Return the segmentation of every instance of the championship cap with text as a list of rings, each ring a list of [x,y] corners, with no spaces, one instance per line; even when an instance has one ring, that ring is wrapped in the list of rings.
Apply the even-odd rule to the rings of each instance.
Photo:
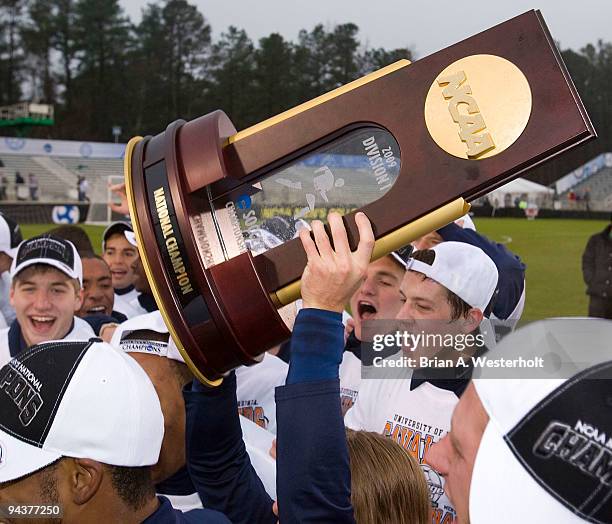
[[[82,286],[83,275],[81,258],[72,242],[46,234],[40,236],[34,237],[24,241],[19,245],[11,266],[10,274],[13,279],[19,272],[28,267],[37,264],[49,265],[59,270],[71,278],[77,279]]]
[[[96,338],[89,341],[56,341],[33,346],[13,359],[0,370],[0,483],[18,479],[41,469],[63,457],[86,458],[110,465],[129,467],[152,465],[158,461],[164,430],[164,422],[157,394],[147,375],[135,360]]]

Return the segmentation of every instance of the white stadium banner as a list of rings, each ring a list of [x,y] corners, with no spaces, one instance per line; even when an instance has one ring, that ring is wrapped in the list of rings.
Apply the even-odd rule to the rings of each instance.
[[[562,193],[584,180],[595,174],[602,169],[606,167],[612,167],[612,153],[603,153],[593,159],[560,179],[555,183],[558,194]]]
[[[39,156],[55,156],[85,158],[114,158],[118,159],[123,158],[125,148],[125,144],[113,143],[58,140],[27,139],[15,137],[0,137],[0,155],[5,154]]]

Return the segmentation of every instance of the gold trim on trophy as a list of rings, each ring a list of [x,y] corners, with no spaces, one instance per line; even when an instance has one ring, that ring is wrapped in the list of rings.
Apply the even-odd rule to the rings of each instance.
[[[392,252],[405,246],[415,239],[438,229],[465,215],[471,207],[463,198],[459,198],[442,207],[376,240],[370,261],[374,261]],[[277,308],[288,305],[301,297],[301,280],[298,280],[270,294],[271,299]]]
[[[339,96],[407,66],[412,63],[406,59],[402,59],[356,80],[288,110],[241,131],[228,138],[227,144],[231,144],[296,115]]]
[[[466,159],[479,160],[499,154],[511,146],[521,136],[527,125],[532,111],[532,95],[528,80],[519,68],[510,61],[498,56],[484,54],[465,57],[448,66],[436,77],[429,90],[425,104],[425,121],[430,134],[439,147],[448,153],[457,157]]]
[[[142,249],[144,240],[143,239],[136,209],[135,196],[132,186],[132,181],[131,166],[133,150],[138,143],[144,139],[140,136],[136,136],[131,139],[126,146],[124,157],[124,171],[127,197],[130,216],[144,270],[160,313],[170,334],[186,364],[199,381],[208,386],[217,386],[221,384],[223,379],[211,380],[204,376],[190,358],[188,353],[183,346],[175,330],[158,289],[159,282],[154,278],[152,269],[146,255],[146,250]]]

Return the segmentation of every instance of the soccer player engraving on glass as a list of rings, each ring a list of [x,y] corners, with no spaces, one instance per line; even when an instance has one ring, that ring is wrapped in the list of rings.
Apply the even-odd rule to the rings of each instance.
[[[163,317],[185,360],[200,379],[214,386],[233,367],[254,362],[264,351],[288,338],[289,332],[276,309],[299,298],[299,282],[307,259],[296,233],[314,219],[324,220],[332,209],[342,214],[353,250],[359,240],[353,212],[363,211],[372,223],[376,239],[374,260],[467,213],[470,201],[517,177],[523,172],[595,136],[594,130],[539,11],[530,11],[412,64],[404,59],[238,133],[225,113],[219,110],[191,121],[176,120],[157,136],[134,137],[125,152],[125,174],[130,210],[144,266]]]

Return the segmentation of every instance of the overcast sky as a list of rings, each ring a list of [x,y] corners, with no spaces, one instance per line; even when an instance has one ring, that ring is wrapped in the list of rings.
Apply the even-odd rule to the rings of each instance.
[[[416,51],[416,57],[422,57],[533,8],[541,10],[554,38],[560,42],[563,49],[570,47],[577,50],[586,44],[601,39],[612,42],[612,0],[495,0],[486,2],[461,0],[313,0],[303,1],[281,0],[237,0],[233,2],[218,0],[187,0],[192,4],[196,4],[211,25],[215,39],[231,24],[244,29],[253,41],[274,32],[282,34],[286,39],[295,41],[300,28],[311,30],[318,22],[332,27],[337,24],[352,22],[360,28],[360,41],[372,47],[396,48],[409,47]],[[140,10],[150,1],[144,0],[119,0],[134,23],[140,21]]]

